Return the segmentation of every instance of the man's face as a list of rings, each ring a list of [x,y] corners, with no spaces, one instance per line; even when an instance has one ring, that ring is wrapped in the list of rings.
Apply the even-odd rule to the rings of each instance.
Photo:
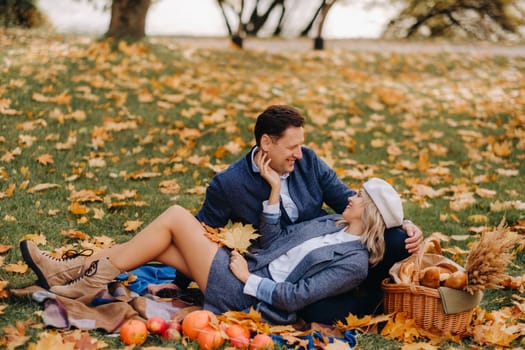
[[[301,127],[288,127],[281,138],[277,138],[268,136],[263,139],[262,145],[263,149],[267,152],[268,156],[271,160],[270,165],[280,175],[291,172],[294,170],[295,161],[302,159],[302,154],[301,147],[304,142],[304,129]]]

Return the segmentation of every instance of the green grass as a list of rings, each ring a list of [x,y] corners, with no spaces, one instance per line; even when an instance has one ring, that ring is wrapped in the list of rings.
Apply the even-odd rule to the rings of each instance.
[[[10,185],[16,186],[13,196],[0,198],[0,244],[14,246],[4,257],[4,265],[19,261],[18,241],[26,234],[40,233],[46,236],[50,251],[71,241],[60,235],[61,230],[77,229],[92,236],[108,235],[120,243],[134,234],[123,230],[126,220],[141,220],[146,224],[175,202],[197,212],[204,194],[187,192],[197,186],[205,186],[218,168],[222,168],[244,154],[252,145],[252,126],[257,115],[269,104],[293,104],[307,115],[306,142],[336,168],[344,181],[355,187],[372,175],[390,179],[403,195],[406,215],[428,234],[438,231],[451,236],[468,234],[470,227],[484,225],[469,220],[470,215],[486,215],[489,225],[496,226],[504,216],[509,225],[524,223],[523,199],[525,188],[525,121],[522,110],[525,91],[525,61],[522,57],[472,56],[450,53],[435,55],[423,53],[399,54],[343,51],[266,53],[261,51],[197,49],[178,45],[176,38],[151,38],[125,52],[95,39],[17,31],[0,32],[3,45],[0,56],[0,193],[5,193]],[[147,207],[128,206],[111,211],[104,202],[85,203],[91,209],[85,222],[79,223],[80,217],[69,211],[71,189],[103,189],[106,197],[128,190],[137,191],[136,201],[145,201]],[[11,297],[0,301],[9,305],[0,319],[0,333],[16,321],[34,317],[40,306],[29,300]],[[480,188],[496,191],[494,197],[486,199],[474,194],[475,204],[458,211],[451,210],[451,197],[462,186],[468,193]],[[424,199],[428,206],[421,206],[412,189],[414,182],[437,188],[450,188],[441,197]],[[482,307],[496,309],[510,304],[512,292],[491,291],[485,295]],[[364,335],[359,341],[363,348],[398,348],[399,344],[379,336]],[[0,270],[0,278],[9,282],[10,288],[19,288],[33,281],[32,273],[21,275]],[[169,195],[159,192],[159,182],[176,178],[181,187],[180,194]],[[52,97],[66,92],[72,99],[66,103],[37,102],[33,97],[35,93]],[[134,180],[125,175],[141,171],[161,173],[158,177]],[[60,187],[30,194],[26,190],[41,183],[54,183]],[[519,253],[509,273],[523,274],[524,255]],[[85,111],[86,119],[56,118],[59,114],[68,115],[75,111]],[[502,211],[491,211],[491,203],[510,202],[515,204]],[[429,154],[428,169],[417,168],[421,152]],[[53,155],[54,164],[42,165],[36,159],[45,154]],[[508,141],[509,154],[496,154],[493,148]],[[238,151],[215,152],[231,142],[238,143]],[[67,149],[57,149],[57,143],[66,143],[70,136],[77,140]],[[106,215],[101,219],[94,219],[94,208],[103,210]],[[466,242],[451,241],[448,245],[466,247]],[[109,121],[116,123],[123,129],[110,128]],[[92,161],[102,157],[105,165]],[[121,344],[108,341],[113,347]],[[31,334],[35,342],[37,332]]]

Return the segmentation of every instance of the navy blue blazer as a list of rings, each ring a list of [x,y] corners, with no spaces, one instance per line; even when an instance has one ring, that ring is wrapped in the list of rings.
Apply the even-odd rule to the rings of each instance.
[[[202,207],[196,216],[198,220],[212,227],[224,227],[229,221],[250,224],[257,228],[259,224],[259,217],[262,212],[262,202],[268,199],[271,187],[261,176],[259,172],[253,172],[251,150],[242,158],[223,171],[215,175],[208,186],[206,192],[205,200]],[[298,210],[299,216],[296,222],[301,222],[328,214],[323,208],[323,202],[337,213],[342,213],[347,204],[347,199],[356,193],[339,179],[334,171],[308,147],[302,147],[303,159],[295,161],[295,169],[290,174],[288,180],[289,193]],[[281,224],[286,225],[293,224],[282,207]]]

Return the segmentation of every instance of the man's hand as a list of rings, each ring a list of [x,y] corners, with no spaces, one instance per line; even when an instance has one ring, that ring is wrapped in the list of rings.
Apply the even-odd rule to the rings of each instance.
[[[237,251],[233,250],[230,256],[230,262],[229,266],[232,272],[241,282],[246,283],[250,275],[247,262],[243,256]]]
[[[406,232],[409,237],[405,241],[405,246],[408,252],[412,254],[417,253],[422,246],[423,240],[423,236],[422,232],[416,225],[409,221],[404,221],[402,227]]]

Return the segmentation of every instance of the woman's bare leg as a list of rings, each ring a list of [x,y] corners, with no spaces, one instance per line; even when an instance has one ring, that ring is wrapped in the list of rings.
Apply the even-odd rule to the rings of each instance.
[[[158,261],[174,267],[185,275],[196,281],[203,293],[206,288],[209,273],[213,259],[218,249],[218,245],[207,238],[203,227],[191,213],[182,207],[176,205],[169,208],[129,241],[99,252],[89,259],[86,265],[99,258],[107,256],[115,267],[123,271],[131,270],[152,261]]]

